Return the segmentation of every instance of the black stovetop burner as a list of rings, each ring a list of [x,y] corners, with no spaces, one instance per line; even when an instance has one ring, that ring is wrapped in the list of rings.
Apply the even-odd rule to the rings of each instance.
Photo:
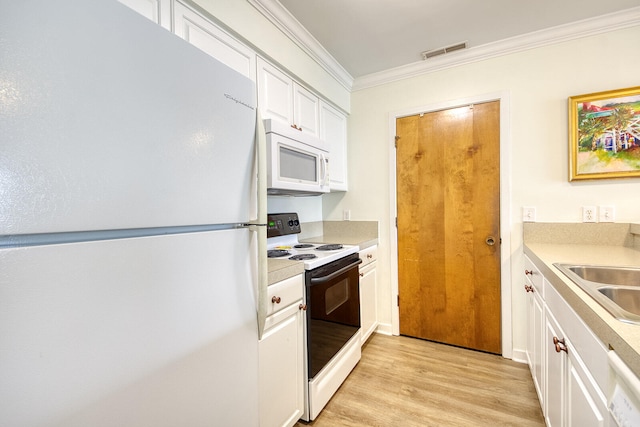
[[[292,260],[297,261],[304,260],[308,260],[317,258],[318,257],[314,254],[306,253],[308,254],[298,254],[290,257],[289,259]]]
[[[312,248],[315,246],[312,244],[295,244],[297,245],[293,246],[294,248],[299,249],[307,249]]]
[[[344,248],[342,244],[326,244],[328,245],[323,245],[316,248],[316,250],[324,251],[337,250]]]
[[[276,258],[283,257],[291,255],[291,253],[285,250],[268,250],[267,253],[267,257],[270,258]]]

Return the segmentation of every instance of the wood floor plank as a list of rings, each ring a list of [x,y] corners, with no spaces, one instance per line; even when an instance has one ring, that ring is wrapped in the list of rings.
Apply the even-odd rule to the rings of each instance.
[[[544,426],[544,421],[530,374],[528,366],[491,354],[483,353],[407,337],[396,337],[374,334],[363,349],[362,359],[316,420],[309,423],[299,422],[296,426],[331,427],[382,427],[399,426],[408,427],[449,426],[453,427],[484,426],[502,426],[537,427]]]

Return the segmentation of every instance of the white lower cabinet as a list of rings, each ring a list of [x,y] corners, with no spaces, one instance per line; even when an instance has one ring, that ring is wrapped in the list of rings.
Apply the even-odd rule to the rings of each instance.
[[[360,307],[361,315],[361,341],[363,345],[375,330],[378,324],[377,313],[377,273],[376,269],[377,249],[377,245],[363,250],[359,254],[363,262],[359,268]]]
[[[526,354],[535,388],[542,408],[544,408],[545,398],[544,385],[543,358],[545,322],[544,302],[541,283],[539,271],[529,262],[525,262],[526,275],[525,290],[527,293],[527,306],[528,330]]]
[[[534,284],[529,301],[529,320],[527,355],[535,385],[539,395],[546,425],[550,427],[571,427],[578,426],[601,427],[607,426],[608,410],[604,391],[608,386],[608,361],[606,348],[561,296],[549,281],[540,276],[542,284],[540,292]],[[541,366],[537,366],[537,344],[541,347]],[[530,269],[530,260],[526,259],[527,271],[539,274],[536,269]],[[542,341],[538,340],[537,334],[542,323]],[[531,285],[532,273],[527,273],[527,284]]]
[[[304,408],[304,318],[306,308],[303,303],[304,276],[300,275],[269,286],[268,293],[268,313],[263,336],[259,343],[259,371],[260,427],[289,427],[294,425],[303,414]]]

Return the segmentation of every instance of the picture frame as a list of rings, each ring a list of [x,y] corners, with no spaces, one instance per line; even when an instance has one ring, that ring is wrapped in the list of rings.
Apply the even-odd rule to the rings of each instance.
[[[640,177],[640,86],[623,89],[613,90],[569,97],[568,101],[569,115],[569,181],[580,180]]]

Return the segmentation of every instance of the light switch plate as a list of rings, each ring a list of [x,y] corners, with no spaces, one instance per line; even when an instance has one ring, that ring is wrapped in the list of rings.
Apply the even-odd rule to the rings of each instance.
[[[522,218],[523,222],[535,222],[536,220],[536,208],[534,207],[525,207],[527,206],[523,207],[523,214]]]
[[[615,220],[615,207],[613,206],[608,205],[606,206],[599,206],[599,222],[614,222]]]

